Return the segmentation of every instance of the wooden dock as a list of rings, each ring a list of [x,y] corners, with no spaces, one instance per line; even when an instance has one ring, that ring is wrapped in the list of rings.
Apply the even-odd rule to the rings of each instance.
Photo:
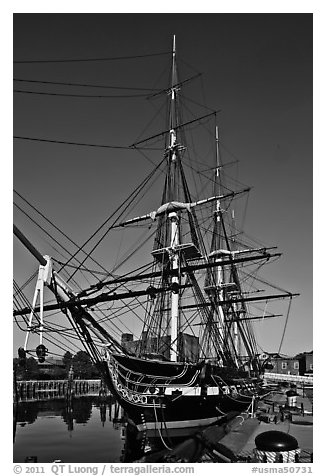
[[[255,447],[255,438],[261,433],[272,430],[280,431],[289,434],[296,438],[299,447],[301,451],[300,458],[300,462],[311,462],[313,453],[313,403],[312,398],[306,397],[301,389],[297,389],[299,394],[297,397],[296,406],[292,408],[287,406],[287,398],[284,390],[275,392],[264,402],[259,405],[255,418],[244,421],[243,424],[236,427],[222,439],[218,442],[232,451],[240,461],[248,461],[252,458]]]
[[[67,380],[26,380],[16,381],[16,385],[14,387],[15,396],[14,401],[18,402],[22,401],[23,402],[47,399],[50,398],[62,398],[66,396],[68,390],[77,396],[86,394],[97,396],[101,387],[101,379],[85,380],[75,380],[71,381]]]

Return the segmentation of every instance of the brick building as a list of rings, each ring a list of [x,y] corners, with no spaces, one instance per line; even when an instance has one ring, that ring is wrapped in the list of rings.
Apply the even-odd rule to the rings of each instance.
[[[141,352],[147,354],[152,357],[161,358],[169,360],[170,356],[171,341],[171,337],[167,335],[159,337],[147,337],[146,332],[143,332],[140,340],[133,340],[133,335],[125,333],[121,337],[121,344],[129,351],[137,355]],[[199,355],[199,340],[196,336],[184,333],[179,334],[179,350],[183,359],[190,362],[194,362],[198,361]]]
[[[304,375],[308,374],[312,375],[313,373],[313,351],[309,351],[311,352],[304,352],[297,355],[296,357],[299,361],[299,365],[300,375]]]
[[[300,375],[300,363],[297,357],[292,357],[283,355],[276,353],[268,354],[269,360],[274,367],[271,369],[266,369],[265,373],[269,372],[281,374],[292,375]]]

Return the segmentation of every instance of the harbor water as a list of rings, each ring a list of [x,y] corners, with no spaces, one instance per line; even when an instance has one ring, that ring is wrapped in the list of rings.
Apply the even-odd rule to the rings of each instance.
[[[122,428],[119,419],[119,409],[113,400],[108,399],[107,404],[99,403],[97,397],[91,396],[82,396],[73,399],[72,405],[68,406],[65,399],[49,399],[41,401],[21,402],[14,408],[14,431],[13,462],[22,463],[31,458],[35,457],[38,463],[48,463],[58,460],[69,463],[114,462],[119,462],[124,448],[124,442],[121,438],[122,434]]]
[[[122,415],[121,408],[110,394],[103,397],[93,394],[75,395],[71,398],[65,398],[54,392],[46,398],[44,394],[38,393],[31,397],[27,393],[14,407],[14,428],[13,463],[31,462],[46,463],[57,461],[65,463],[108,463],[131,462],[137,460],[143,455],[144,441],[126,427]],[[285,408],[286,396],[283,390],[273,391],[259,407],[261,416],[260,423],[252,433],[248,434],[241,448],[236,448],[238,435],[231,433],[224,438],[223,443],[243,460],[252,456],[255,445],[255,438],[260,433],[273,430],[280,431],[290,435],[297,439],[301,452],[301,462],[310,462],[313,453],[312,428],[313,396],[312,389],[298,389],[298,408],[292,412],[290,420],[286,417],[282,418],[278,408]],[[161,441],[146,438],[153,451],[162,450]],[[304,411],[300,412],[301,405]],[[227,438],[232,439],[226,443]],[[175,444],[181,443],[176,440]]]

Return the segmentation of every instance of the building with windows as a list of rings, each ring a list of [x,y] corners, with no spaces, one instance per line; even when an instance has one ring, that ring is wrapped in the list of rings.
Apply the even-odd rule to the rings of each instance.
[[[312,375],[313,373],[313,351],[309,351],[311,352],[304,352],[297,355],[296,357],[299,361],[299,365],[300,375]]]
[[[169,360],[170,356],[171,342],[171,337],[168,335],[157,337],[148,336],[146,332],[143,332],[140,340],[134,340],[133,334],[125,333],[121,335],[121,345],[128,351],[137,355],[141,352],[150,358],[158,358],[166,360]],[[198,361],[199,355],[199,341],[198,337],[184,333],[180,333],[178,339],[178,345],[179,351],[185,361],[192,362]]]
[[[265,356],[268,357],[269,362],[272,364],[273,368],[267,369],[267,367],[265,371],[266,373],[270,372],[274,373],[290,375],[300,375],[300,363],[298,357],[292,357],[284,355],[277,353],[272,353]]]

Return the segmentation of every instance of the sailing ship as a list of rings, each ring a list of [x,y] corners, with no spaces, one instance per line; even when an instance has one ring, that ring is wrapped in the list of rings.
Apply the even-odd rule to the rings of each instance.
[[[260,351],[254,333],[255,320],[275,316],[266,312],[261,317],[252,305],[274,299],[292,298],[294,294],[287,292],[261,295],[253,283],[262,265],[279,257],[274,247],[256,246],[241,241],[232,207],[234,202],[248,193],[248,188],[232,189],[223,182],[226,176],[222,162],[216,111],[185,121],[181,109],[182,89],[189,80],[179,81],[174,37],[170,85],[163,91],[168,107],[167,122],[163,131],[133,144],[131,148],[138,149],[146,144],[162,144],[162,160],[114,214],[108,227],[110,233],[129,232],[136,237],[135,246],[123,259],[123,267],[130,261],[134,267],[118,275],[116,269],[96,275],[93,269],[90,274],[97,280],[77,291],[72,284],[76,277],[76,269],[66,280],[56,268],[65,269],[77,259],[77,251],[64,263],[39,252],[15,225],[14,233],[41,263],[32,305],[19,301],[17,289],[14,316],[26,316],[26,340],[18,352],[21,359],[35,351],[40,361],[45,361],[47,354],[45,343],[47,330],[52,331],[46,324],[47,313],[59,310],[66,315],[74,331],[102,372],[103,378],[131,421],[140,431],[154,429],[162,430],[179,429],[193,430],[217,422],[231,412],[254,411],[257,400],[267,393],[263,383],[264,368],[269,364],[260,359]],[[209,133],[213,140],[212,167],[204,170],[198,156],[190,162],[187,132],[198,125],[208,131],[207,122],[214,122]],[[153,191],[154,175],[163,171],[164,179],[160,202],[148,201],[138,216],[132,215],[134,203],[139,204],[147,186]],[[132,332],[121,332],[120,339],[112,325],[116,319],[122,319],[122,313],[128,319],[140,319],[139,339],[134,340]],[[135,267],[137,252],[148,245],[149,238],[154,240],[145,264],[143,255]],[[55,296],[55,303],[44,303],[43,292],[45,285]],[[37,348],[30,348],[29,339],[32,334],[41,337]],[[87,272],[84,258],[79,263],[79,271]],[[197,189],[195,181],[199,176],[201,184]],[[142,243],[138,230],[144,231]]]

